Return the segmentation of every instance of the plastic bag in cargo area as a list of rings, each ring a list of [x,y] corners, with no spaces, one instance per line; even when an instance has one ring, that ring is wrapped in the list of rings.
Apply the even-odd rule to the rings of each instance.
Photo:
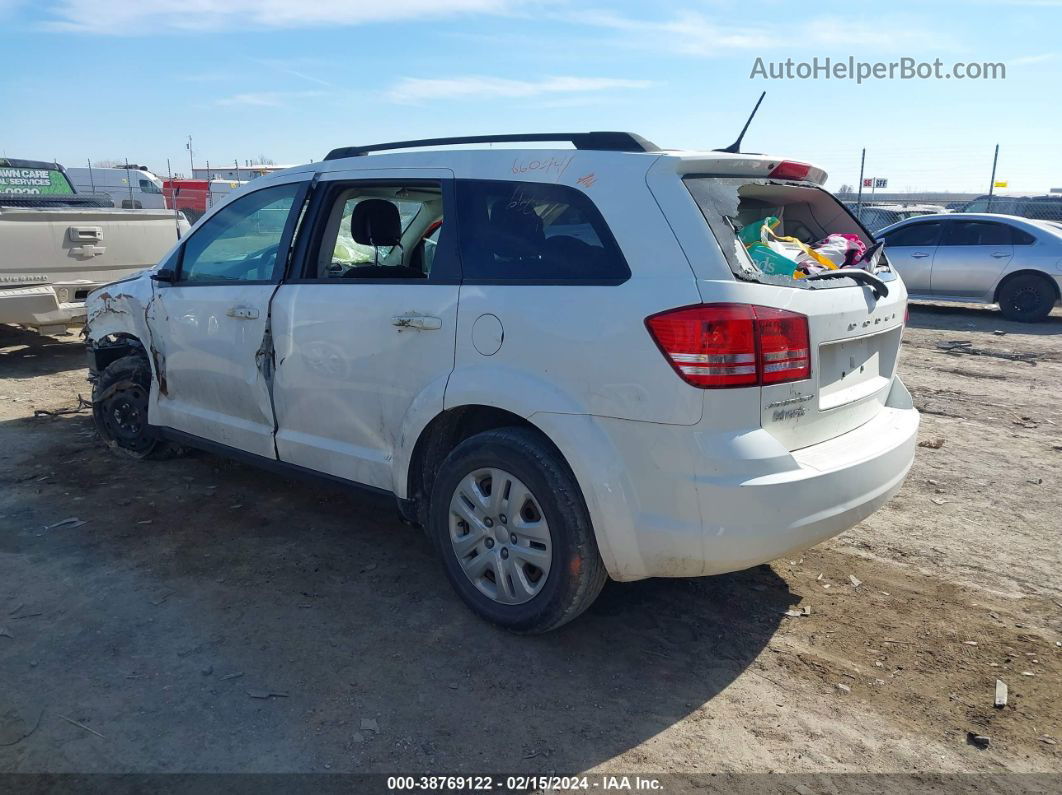
[[[797,264],[792,258],[771,248],[767,243],[757,242],[747,245],[746,249],[751,259],[762,272],[769,275],[776,275],[793,277]]]
[[[753,223],[747,225],[742,228],[739,233],[739,238],[746,247],[756,243],[765,243],[769,240],[771,235],[781,222],[779,218],[775,216],[768,216]]]
[[[798,239],[791,236],[779,236],[771,229],[767,229],[767,235],[768,239],[765,244],[774,251],[791,259],[797,266],[810,265],[817,265],[822,267],[818,269],[833,269],[837,266],[826,257]]]

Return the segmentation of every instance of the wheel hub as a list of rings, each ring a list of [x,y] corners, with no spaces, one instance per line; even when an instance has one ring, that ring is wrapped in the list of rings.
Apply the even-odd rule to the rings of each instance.
[[[145,443],[145,433],[147,429],[147,391],[137,383],[127,382],[116,385],[111,395],[103,400],[98,417],[102,421],[103,429],[110,438],[132,449]]]
[[[498,468],[484,468],[472,472],[460,481],[451,498],[449,522],[450,539],[455,556],[465,575],[479,591],[494,601],[504,604],[522,604],[535,597],[545,584],[551,567],[552,541],[548,524],[538,501],[527,486],[512,474]]]

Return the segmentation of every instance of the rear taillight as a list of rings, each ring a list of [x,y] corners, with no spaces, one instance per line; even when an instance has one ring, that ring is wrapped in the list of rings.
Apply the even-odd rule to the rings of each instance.
[[[810,376],[810,357],[808,323],[806,316],[782,310],[759,306],[752,306],[756,319],[757,336],[759,347],[760,382],[764,385],[805,379]]]
[[[770,178],[797,180],[804,180],[809,175],[811,165],[795,161],[782,161],[772,169],[768,176]]]
[[[707,304],[667,311],[647,318],[646,324],[652,336],[677,372],[687,383],[703,388],[741,387],[801,380],[810,377],[810,349],[807,319],[804,315],[768,307],[743,304]]]

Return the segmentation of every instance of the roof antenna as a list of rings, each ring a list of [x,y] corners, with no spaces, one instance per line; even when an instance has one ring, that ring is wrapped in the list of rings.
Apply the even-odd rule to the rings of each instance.
[[[753,110],[741,131],[737,139],[729,147],[713,150],[718,152],[735,153],[739,153],[741,144],[744,136],[748,129],[750,124],[757,112],[767,92],[763,91]]]

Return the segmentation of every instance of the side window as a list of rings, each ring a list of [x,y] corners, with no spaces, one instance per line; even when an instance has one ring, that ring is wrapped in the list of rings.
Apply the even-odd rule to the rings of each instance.
[[[1015,245],[1032,245],[1035,241],[1035,237],[1032,235],[1016,227],[1010,227],[1012,236],[1012,243]]]
[[[987,212],[989,204],[988,199],[977,199],[968,203],[962,211],[965,212]]]
[[[605,222],[589,197],[574,188],[561,185],[519,182],[462,180],[458,182],[458,207],[461,226],[462,264],[466,280],[484,279],[494,281],[622,281],[630,277],[630,270]]]
[[[142,192],[150,194],[160,194],[162,192],[156,184],[146,179],[139,179],[139,185]]]
[[[884,237],[885,244],[891,248],[905,246],[936,246],[939,238],[941,226],[940,222],[922,222],[908,225],[895,230]]]
[[[388,182],[339,183],[329,188],[322,201],[314,248],[310,255],[305,276],[312,279],[380,279],[439,280],[457,275],[457,258],[449,253],[454,251],[453,230],[445,223],[447,198],[440,182]]]
[[[1011,232],[1010,227],[998,223],[975,221],[952,221],[948,232],[945,237],[942,245],[953,246],[967,245],[978,246],[994,246],[1009,245],[1011,241]]]
[[[234,201],[215,214],[188,238],[184,246],[178,281],[183,282],[222,281],[272,281],[286,223],[295,200],[302,187],[302,183],[290,183],[256,191]]]

